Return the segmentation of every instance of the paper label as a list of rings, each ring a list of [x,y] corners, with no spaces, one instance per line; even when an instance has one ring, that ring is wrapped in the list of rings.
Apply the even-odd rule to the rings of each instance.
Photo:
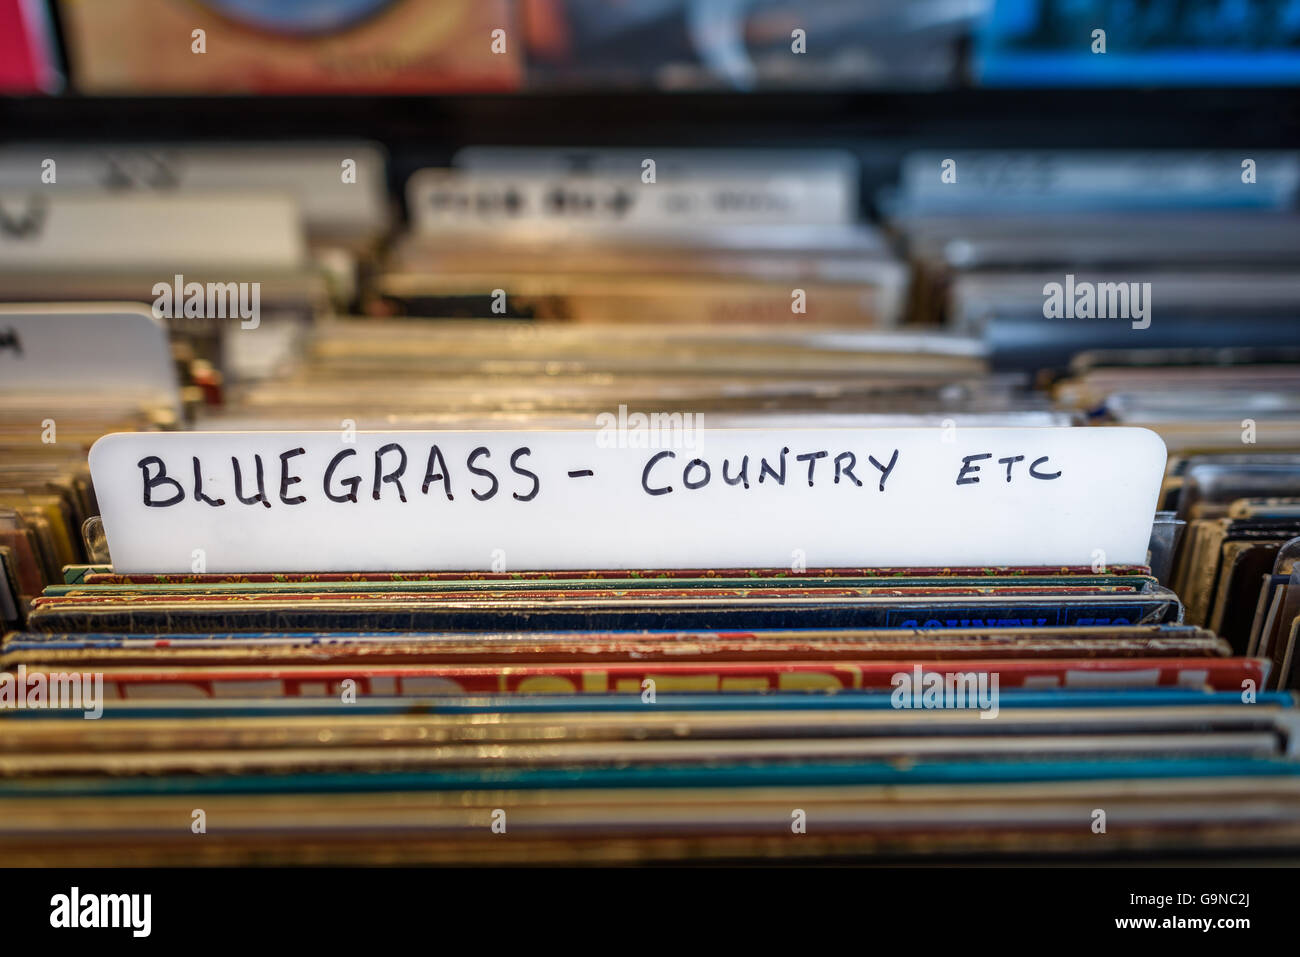
[[[239,268],[244,274],[261,271],[266,274],[301,268],[307,256],[298,207],[293,198],[272,193],[148,194],[79,193],[36,189],[23,192],[0,192],[0,270],[40,270],[59,271],[135,269],[161,272],[160,279],[169,277],[167,270],[182,268]]]
[[[381,147],[362,141],[314,144],[250,144],[238,147],[164,144],[69,146],[58,144],[0,147],[0,190],[21,192],[25,190],[102,192],[120,197],[127,189],[173,195],[275,191],[294,196],[309,232],[369,234],[387,228],[385,155]]]
[[[118,303],[89,304],[0,306],[0,400],[40,401],[34,397],[56,392],[69,401],[80,395],[86,403],[101,403],[107,395],[119,400],[130,398],[142,406],[159,405],[179,413],[180,405],[175,369],[165,325],[138,304]]]
[[[900,172],[901,196],[908,204],[940,211],[966,207],[1018,203],[1027,208],[1079,205],[1095,208],[1099,203],[1125,206],[1224,207],[1291,206],[1300,185],[1300,154],[1276,151],[1251,151],[1250,161],[1259,171],[1258,180],[1243,181],[1243,154],[1205,151],[1096,151],[1080,154],[1037,150],[1013,152],[973,150],[951,152],[921,151],[905,156]]]
[[[91,450],[90,463],[114,565],[119,572],[164,572],[616,569],[620,568],[893,566],[1094,565],[1144,563],[1165,462],[1165,449],[1157,434],[1138,428],[1007,428],[730,430],[694,429],[686,415],[667,421],[634,414],[603,416],[586,432],[155,433],[106,435]]]
[[[599,230],[617,226],[619,230],[658,231],[688,230],[701,226],[815,224],[840,225],[847,221],[846,204],[839,182],[802,178],[793,173],[746,176],[740,173],[699,176],[674,181],[666,177],[647,184],[638,175],[480,172],[430,168],[415,172],[406,187],[414,231],[434,234],[446,229],[499,229],[502,224]]]

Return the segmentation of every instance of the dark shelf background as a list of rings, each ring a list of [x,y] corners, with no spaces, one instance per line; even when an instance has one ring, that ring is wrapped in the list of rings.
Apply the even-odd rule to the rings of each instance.
[[[99,97],[77,96],[0,98],[0,142],[47,141],[138,142],[329,139],[359,137],[383,143],[389,149],[391,178],[396,189],[415,168],[446,164],[457,149],[467,145],[842,148],[854,153],[862,163],[864,196],[896,178],[899,157],[915,148],[1226,149],[1256,150],[1300,147],[1300,89],[1235,88],[1006,90],[961,88],[939,92],[660,93],[626,92],[460,96],[371,96]]]

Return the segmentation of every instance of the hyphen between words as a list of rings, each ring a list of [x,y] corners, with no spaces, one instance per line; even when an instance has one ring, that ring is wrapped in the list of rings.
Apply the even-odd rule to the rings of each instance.
[[[260,454],[251,455],[251,462],[231,455],[228,470],[223,455],[220,469],[230,476],[236,502],[271,508],[274,500],[285,506],[303,505],[315,488],[331,503],[357,503],[366,489],[373,500],[397,497],[403,503],[418,489],[423,496],[439,491],[449,502],[466,491],[477,501],[486,501],[507,493],[502,480],[510,483],[509,495],[522,503],[536,499],[542,490],[542,476],[531,468],[532,449],[524,445],[495,458],[487,446],[476,447],[464,458],[463,468],[453,469],[436,443],[417,459],[398,443],[388,443],[364,457],[353,447],[336,453],[320,475],[307,478],[300,474],[302,463],[293,461],[307,452],[302,446],[281,452],[271,464],[274,495],[267,492],[267,463]],[[714,463],[665,450],[649,455],[640,472],[640,489],[649,496],[663,496],[682,490],[697,490],[716,482],[746,490],[758,485],[840,485],[884,491],[901,458],[897,448],[887,455],[817,449],[795,453],[785,446],[772,455],[728,457]],[[213,464],[193,455],[182,469],[172,468],[159,456],[149,455],[136,462],[142,477],[142,504],[161,508],[181,504],[188,494],[177,475],[193,474],[192,498],[215,508],[232,503],[203,489],[206,480],[212,489]],[[1022,453],[995,458],[994,452],[980,452],[954,459],[954,483],[959,486],[1024,478],[1049,481],[1060,477],[1060,470],[1053,471],[1047,455],[1030,460]],[[555,478],[580,481],[597,477],[593,468],[584,467],[561,471]]]

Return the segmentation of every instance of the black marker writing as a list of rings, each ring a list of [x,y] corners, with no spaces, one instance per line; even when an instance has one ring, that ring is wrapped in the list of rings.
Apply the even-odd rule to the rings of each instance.
[[[266,508],[301,505],[313,500],[358,505],[362,484],[368,484],[371,501],[384,501],[385,486],[392,486],[387,499],[408,503],[405,487],[410,462],[419,462],[401,442],[388,442],[368,454],[350,446],[333,452],[299,447],[279,452],[278,494],[268,496],[264,462],[272,454],[250,453],[229,456],[230,472],[220,477],[195,454],[177,476],[158,455],[139,459],[142,500],[147,507],[168,507],[192,499],[213,508],[226,507],[228,499],[211,494],[213,488],[226,490],[225,478],[233,478],[233,502]],[[680,455],[671,449],[655,452],[646,460],[640,474],[642,491],[651,496],[704,490],[719,472],[726,486],[750,489],[750,459],[759,461],[758,483],[779,495],[782,488],[801,488],[802,480],[787,486],[790,447],[782,447],[777,455],[761,456],[752,454],[711,460],[702,455],[672,464]],[[439,445],[429,445],[420,493],[426,496],[440,483],[447,502],[453,501],[453,473],[462,470],[484,481],[469,489],[475,501],[493,500],[505,489],[516,503],[537,501],[548,470],[533,464],[534,450],[528,446],[496,451],[509,461],[509,472],[499,476],[491,465],[494,455],[488,446],[475,447],[461,462],[450,461]],[[900,450],[894,448],[886,461],[871,453],[814,449],[793,454],[794,461],[805,466],[808,488],[820,484],[864,488],[868,485],[854,471],[863,459],[880,473],[876,487],[882,493],[900,461]],[[976,461],[992,457],[990,452],[965,457],[957,484],[978,483]],[[1050,479],[1060,476],[1042,469],[1048,459],[1042,456],[1028,469],[1033,478]],[[594,478],[596,473],[589,467],[558,470],[571,478]],[[1024,455],[998,460],[1011,471],[1012,463],[1024,460]],[[834,462],[834,467],[817,468],[823,458]],[[191,473],[194,485],[185,488]]]
[[[184,492],[179,482],[167,476],[165,464],[158,456],[148,456],[137,461],[137,467],[141,468],[143,479],[143,504],[148,507],[167,507],[181,502],[184,498]],[[154,489],[162,485],[170,485],[174,490],[174,496],[164,501],[155,501],[152,494]],[[149,470],[151,465],[156,467],[158,471],[155,475],[151,476]]]
[[[651,488],[648,482],[649,475],[654,466],[662,459],[675,457],[675,453],[671,451],[662,451],[652,456],[643,469],[641,479],[642,487],[649,495],[656,496],[670,493],[674,490],[671,485],[658,488]]]
[[[1059,470],[1051,474],[1040,473],[1037,469],[1039,465],[1048,461],[1048,457],[1044,456],[1035,460],[1029,467],[1029,474],[1036,479],[1050,480],[1055,479],[1061,476],[1062,472]]]
[[[802,462],[807,460],[808,466],[808,486],[814,486],[814,472],[816,461],[821,458],[827,457],[828,452],[823,450],[811,453],[804,453],[796,456],[796,460]]]
[[[853,474],[853,468],[856,463],[856,456],[851,452],[843,452],[835,457],[834,463],[835,467],[834,481],[837,485],[840,481],[841,472],[849,478],[855,485],[860,487],[863,483]],[[842,466],[842,463],[847,459],[847,464]]]
[[[885,490],[885,483],[897,463],[899,456],[899,450],[895,449],[891,458],[887,466],[883,465],[872,456],[868,456],[870,464],[880,470],[882,474],[879,483],[878,490],[882,492]]]
[[[515,473],[532,479],[532,489],[526,494],[522,495],[516,492],[511,494],[517,501],[530,501],[536,497],[540,488],[540,478],[533,472],[518,465],[518,461],[521,457],[531,454],[531,450],[527,447],[522,447],[515,450],[510,459],[510,467]]]
[[[786,455],[790,452],[788,448],[783,447],[780,456],[780,469],[779,473],[772,469],[765,458],[760,460],[760,474],[758,480],[760,484],[764,482],[765,478],[770,474],[776,479],[778,485],[784,485],[786,478]]]
[[[206,495],[202,490],[202,474],[200,462],[198,457],[193,457],[194,487],[194,497],[196,501],[202,501],[211,506],[218,507],[226,505],[224,499],[213,499]]]
[[[707,463],[697,458],[688,463],[683,473],[683,483],[687,489],[695,489],[700,488],[708,484],[711,478],[711,470]],[[702,476],[697,479],[691,479],[692,470],[702,471]]]
[[[279,491],[279,497],[281,502],[287,505],[294,505],[306,503],[306,496],[298,495],[290,497],[288,493],[290,486],[301,481],[301,477],[289,475],[289,459],[305,453],[305,449],[301,447],[279,454],[281,465],[281,475]]]
[[[642,471],[641,482],[643,491],[652,496],[666,495],[674,491],[674,486],[663,481],[662,474],[666,461],[677,456],[673,451],[660,451],[649,457]],[[710,484],[713,473],[712,465],[704,458],[693,458],[682,469],[682,483],[686,490],[698,490]],[[845,451],[834,456],[835,469],[830,483],[838,485],[845,476],[857,488],[864,484],[853,472],[858,457],[854,453]],[[728,486],[742,485],[747,489],[751,487],[748,480],[749,454],[741,458],[738,470],[733,474],[733,459],[724,457],[721,462],[721,475]],[[784,446],[777,461],[780,467],[775,467],[765,458],[760,459],[760,484],[770,477],[776,486],[785,486],[786,462],[790,449]],[[882,463],[872,454],[865,457],[881,473],[877,489],[883,493],[887,481],[899,463],[900,449],[894,449],[887,463]],[[795,455],[795,460],[807,464],[807,480],[810,487],[816,487],[818,475],[815,463],[831,454],[828,450],[816,450]],[[822,472],[822,482],[827,483],[826,472]]]
[[[423,494],[427,494],[431,483],[440,481],[444,483],[444,492],[448,501],[455,500],[452,490],[449,470],[437,445],[433,445],[430,450],[424,479],[421,490]]]
[[[1012,481],[1012,468],[1015,463],[1023,460],[1026,457],[1022,455],[1017,455],[998,459],[999,464],[1004,464],[1007,466],[1006,475],[1006,480],[1008,483]]]
[[[491,471],[479,468],[474,464],[479,457],[490,457],[490,451],[485,447],[478,447],[470,455],[467,460],[467,469],[474,474],[489,478],[492,484],[486,493],[481,493],[471,488],[471,493],[476,500],[483,501],[490,499],[499,491],[499,481]]]
[[[972,464],[992,457],[993,453],[980,453],[962,457],[962,465],[956,477],[956,485],[979,484],[979,476],[973,474],[980,471],[980,466]],[[1028,475],[1032,478],[1042,480],[1052,480],[1058,478],[1063,474],[1060,470],[1053,473],[1042,472],[1038,467],[1049,461],[1049,456],[1041,456],[1033,461],[1028,469]],[[1013,482],[1014,465],[1027,457],[1021,453],[996,459],[998,463],[1006,467],[1006,483]]]
[[[237,458],[232,456],[231,460],[234,473],[234,477],[236,498],[243,504],[253,504],[259,501],[266,507],[270,509],[271,505],[265,494],[264,472],[262,460],[260,455],[254,455],[255,469],[255,475],[258,492],[255,496],[246,498],[242,493],[242,477],[239,463]]]
[[[331,482],[336,469],[346,457],[358,454],[355,449],[346,449],[335,455],[331,460],[325,472],[323,483],[325,495],[331,501],[356,503],[358,499],[358,490],[362,480],[359,475],[353,475],[341,480],[342,484],[349,490],[346,494],[338,495],[331,491]]]
[[[372,490],[372,498],[379,501],[381,497],[381,488],[384,483],[391,483],[396,486],[400,501],[407,501],[400,479],[404,473],[407,466],[407,455],[404,449],[397,443],[390,443],[376,450],[374,457],[374,474]],[[396,452],[400,456],[397,466],[387,473],[383,473],[383,457],[390,452]]]
[[[728,477],[728,467],[730,460],[724,458],[722,469],[722,475],[725,482],[729,485],[743,484],[744,489],[750,488],[747,475],[749,462],[749,456],[745,454],[742,458],[740,470],[735,478]]]
[[[962,461],[963,465],[957,476],[956,485],[975,484],[979,482],[979,476],[967,477],[968,473],[974,473],[980,471],[980,467],[970,464],[975,461],[992,458],[992,453],[982,453],[963,457]]]

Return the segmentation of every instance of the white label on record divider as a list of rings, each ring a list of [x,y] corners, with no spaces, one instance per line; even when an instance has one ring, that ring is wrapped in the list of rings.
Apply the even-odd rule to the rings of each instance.
[[[621,568],[1068,565],[1144,564],[1165,461],[1164,443],[1154,432],[1137,428],[921,428],[701,430],[666,437],[598,431],[360,432],[346,442],[333,432],[167,433],[109,434],[91,448],[90,464],[115,570],[122,572],[188,572],[199,548],[208,572],[613,569]]]
[[[307,256],[299,208],[292,196],[263,192],[155,193],[44,192],[38,189],[21,192],[0,190],[0,210],[7,218],[0,226],[0,271],[38,270],[63,272],[136,270],[159,279],[169,278],[174,271],[206,269],[238,269],[241,280],[251,273],[269,274],[302,268]]]
[[[101,406],[110,399],[142,407],[157,406],[180,412],[180,396],[166,325],[137,303],[0,304],[0,408],[12,407],[20,402],[39,408],[45,396],[56,394],[69,400],[80,395],[88,405]]]

